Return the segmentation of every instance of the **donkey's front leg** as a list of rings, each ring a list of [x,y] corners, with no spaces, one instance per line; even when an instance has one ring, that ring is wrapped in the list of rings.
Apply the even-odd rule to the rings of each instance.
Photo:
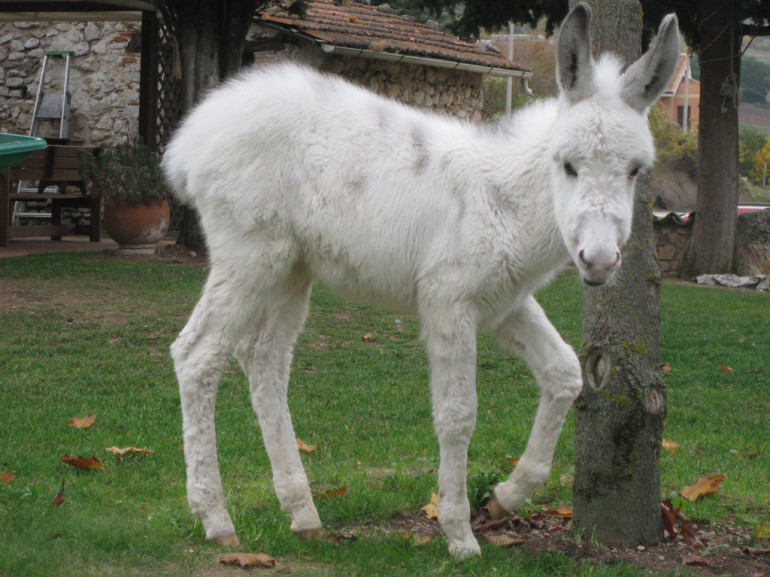
[[[441,526],[448,539],[450,553],[459,559],[480,554],[480,548],[470,528],[470,508],[466,486],[467,464],[467,452],[476,421],[477,401],[475,385],[476,345],[476,326],[465,312],[443,310],[428,318],[422,314],[423,333],[431,368],[431,381],[434,424],[440,447],[438,518]]]
[[[489,511],[495,517],[501,517],[519,507],[532,492],[546,481],[551,467],[554,450],[568,410],[582,389],[582,378],[579,362],[573,349],[564,342],[534,298],[530,297],[523,307],[510,315],[494,333],[501,344],[525,360],[533,373],[541,392],[540,403],[526,449],[509,479],[497,485],[489,504]]]

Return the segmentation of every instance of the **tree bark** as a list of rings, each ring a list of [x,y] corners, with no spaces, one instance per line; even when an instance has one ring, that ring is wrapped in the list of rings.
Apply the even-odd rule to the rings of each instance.
[[[651,209],[651,188],[648,176],[639,176],[637,186],[632,234],[623,252],[623,265],[609,286],[594,288],[585,287],[583,291],[583,329],[580,355],[584,378],[584,391],[575,403],[576,430],[575,443],[576,462],[573,521],[575,530],[594,535],[600,542],[613,546],[658,543],[663,536],[660,497],[659,457],[666,406],[665,386],[659,375],[660,345],[660,270],[656,258]],[[609,50],[620,55],[628,65],[641,55],[642,13],[638,0],[593,0],[593,46],[600,51]]]
[[[182,73],[182,110],[189,110],[210,90],[217,86],[224,78],[240,69],[246,35],[257,8],[264,0],[180,0],[176,2],[180,24],[178,30]],[[180,229],[179,243],[196,252],[205,253],[206,247],[196,210],[186,206]]]
[[[699,55],[701,71],[701,94],[700,105],[698,194],[690,249],[683,267],[683,274],[690,276],[709,273],[731,273],[738,195],[738,111],[741,40],[735,2],[725,2],[721,0],[702,0],[699,4],[699,28],[702,46]]]

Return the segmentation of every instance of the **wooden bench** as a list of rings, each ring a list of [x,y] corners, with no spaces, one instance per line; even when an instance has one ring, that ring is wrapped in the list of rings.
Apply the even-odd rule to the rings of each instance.
[[[0,179],[0,246],[6,246],[11,238],[42,236],[48,236],[53,240],[60,240],[65,235],[89,235],[91,242],[100,242],[101,200],[100,194],[87,191],[80,173],[81,161],[79,157],[80,152],[95,153],[95,147],[60,145],[50,145],[45,149],[33,152],[19,165],[6,168]],[[31,225],[13,225],[11,208],[16,201],[51,201],[51,224]],[[86,207],[90,209],[89,225],[66,224],[62,223],[62,209]],[[37,181],[37,191],[26,191],[18,192],[19,181]],[[46,192],[46,188],[54,185],[59,186],[59,192]]]

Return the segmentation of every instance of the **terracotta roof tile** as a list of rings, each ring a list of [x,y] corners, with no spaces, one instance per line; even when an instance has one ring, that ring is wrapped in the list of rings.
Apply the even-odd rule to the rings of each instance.
[[[525,72],[531,70],[482,46],[460,40],[440,30],[423,23],[385,11],[376,7],[349,0],[339,3],[334,0],[308,0],[305,18],[291,15],[285,10],[290,2],[282,2],[279,6],[258,13],[258,20],[300,33],[318,41],[348,48],[361,49],[375,52],[401,54]]]

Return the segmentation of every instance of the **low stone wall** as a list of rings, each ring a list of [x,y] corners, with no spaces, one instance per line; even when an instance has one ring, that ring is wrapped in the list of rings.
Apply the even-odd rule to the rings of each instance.
[[[662,275],[667,276],[679,276],[692,229],[692,220],[684,221],[676,215],[672,213],[661,219],[654,219],[654,231],[658,258]]]
[[[739,216],[736,225],[733,272],[740,276],[770,275],[770,209],[745,213]],[[654,220],[654,227],[658,260],[663,276],[680,276],[683,261],[691,235],[693,219],[684,221],[674,214],[669,214],[664,218]]]
[[[741,276],[750,276],[761,275],[770,276],[770,208],[761,211],[749,212],[739,215],[736,227],[735,249],[734,256],[734,272]]]
[[[139,104],[140,49],[139,38],[141,26],[139,22],[20,22],[0,24],[0,131],[18,134],[29,133],[44,53],[50,51],[73,51],[69,83],[71,98],[70,138],[88,144],[122,141],[136,136]],[[60,59],[48,59],[58,61],[49,66],[44,87],[51,93],[61,93],[64,68]],[[58,122],[55,131],[45,122],[43,136],[58,136]]]

